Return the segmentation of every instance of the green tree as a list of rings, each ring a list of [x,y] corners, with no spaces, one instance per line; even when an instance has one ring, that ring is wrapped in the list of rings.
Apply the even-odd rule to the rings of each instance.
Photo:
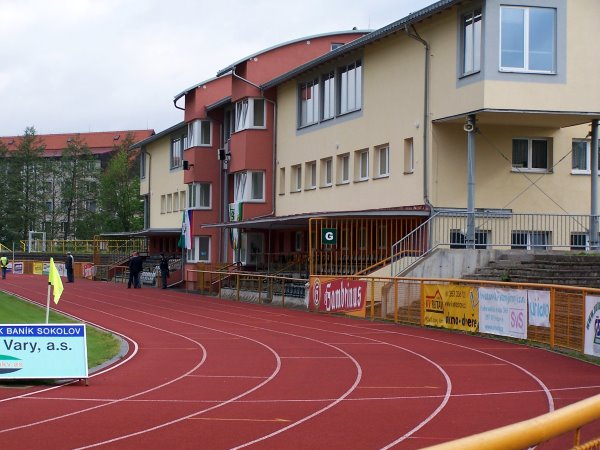
[[[103,220],[103,227],[105,231],[126,232],[141,230],[143,226],[143,205],[139,197],[140,182],[136,162],[136,155],[129,152],[133,142],[133,137],[130,133],[116,149],[108,164],[107,168],[100,182],[100,204]]]
[[[64,225],[62,238],[66,240],[73,237],[80,239],[89,237],[90,232],[88,224],[96,222],[95,195],[98,189],[99,162],[92,154],[87,144],[81,142],[78,137],[69,141],[67,147],[62,151],[61,163],[62,175],[59,181],[61,196],[61,211]],[[92,236],[95,231],[91,230]]]
[[[43,156],[45,148],[33,127],[27,127],[16,150],[6,158],[7,169],[6,204],[10,214],[7,218],[9,234],[13,241],[28,239],[28,231],[41,231],[44,214],[47,207],[43,195],[46,189],[46,183],[48,179],[48,165]]]

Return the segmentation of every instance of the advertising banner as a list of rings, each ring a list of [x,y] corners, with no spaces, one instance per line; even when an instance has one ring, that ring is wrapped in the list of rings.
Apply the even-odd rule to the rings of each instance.
[[[492,288],[486,288],[480,287],[479,292],[480,332],[485,333],[523,339],[527,339],[527,290]]]
[[[44,379],[67,378],[88,378],[88,373],[85,324],[2,324],[0,328],[0,379]]]
[[[432,285],[424,284],[425,306],[425,310],[424,321],[425,325],[443,328],[474,332],[478,331],[479,309],[476,287],[456,285]]]
[[[93,278],[95,270],[94,271],[95,268],[93,264],[91,264],[87,263],[83,265],[83,274],[84,278],[91,279]]]
[[[527,291],[528,305],[528,310],[529,312],[528,317],[530,325],[550,328],[550,291],[529,290]]]
[[[350,313],[364,317],[367,297],[367,281],[344,279],[331,279],[323,282],[317,277],[311,287],[310,304],[310,309],[315,311],[324,312],[343,312]]]
[[[14,274],[24,274],[24,266],[23,262],[14,262],[13,271]]]
[[[587,295],[585,301],[585,315],[584,338],[584,353],[593,356],[600,356],[600,296],[595,296]]]

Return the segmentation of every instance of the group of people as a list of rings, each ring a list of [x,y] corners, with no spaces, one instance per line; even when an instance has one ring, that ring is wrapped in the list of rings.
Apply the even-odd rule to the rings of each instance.
[[[132,287],[137,288],[141,288],[141,281],[140,276],[143,269],[143,262],[142,258],[137,251],[134,251],[129,261],[129,270],[128,289]],[[159,268],[161,275],[162,285],[162,289],[167,289],[167,280],[169,276],[170,269],[169,268],[169,259],[161,252],[161,259],[159,264]]]

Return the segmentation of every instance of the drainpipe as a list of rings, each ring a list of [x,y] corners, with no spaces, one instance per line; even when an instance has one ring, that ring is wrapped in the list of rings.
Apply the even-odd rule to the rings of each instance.
[[[599,230],[598,217],[598,143],[599,133],[598,134],[599,119],[594,119],[591,125],[591,194],[591,206],[590,215],[591,213],[590,234],[589,240],[590,242],[590,250],[598,250],[599,246],[599,238],[598,234]]]
[[[424,47],[425,52],[424,71],[424,93],[423,116],[423,191],[424,203],[429,207],[432,215],[434,209],[429,200],[429,189],[428,185],[429,181],[428,163],[429,159],[428,155],[429,139],[428,141],[429,119],[429,77],[430,67],[429,58],[430,46],[418,33],[413,25],[411,23],[410,27],[407,25],[404,30],[407,36],[421,43]]]
[[[465,243],[467,248],[475,248],[475,211],[474,207],[475,185],[475,136],[476,130],[475,126],[476,120],[476,116],[472,114],[467,116],[467,121],[464,126],[464,130],[468,133],[467,140],[467,226]]]

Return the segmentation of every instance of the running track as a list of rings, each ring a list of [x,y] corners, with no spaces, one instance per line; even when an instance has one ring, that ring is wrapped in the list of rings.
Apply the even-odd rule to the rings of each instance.
[[[248,304],[150,288],[127,290],[124,285],[80,280],[66,286],[57,309],[122,335],[129,345],[128,355],[115,364],[92,374],[87,387],[78,383],[49,387],[24,387],[0,383],[0,449],[106,449],[417,449],[540,415],[600,392],[600,367],[545,351],[467,335]],[[10,276],[0,282],[0,289],[45,304],[47,277],[30,275]],[[570,437],[537,448],[565,448],[573,441]],[[584,436],[600,435],[600,424],[584,428]]]

